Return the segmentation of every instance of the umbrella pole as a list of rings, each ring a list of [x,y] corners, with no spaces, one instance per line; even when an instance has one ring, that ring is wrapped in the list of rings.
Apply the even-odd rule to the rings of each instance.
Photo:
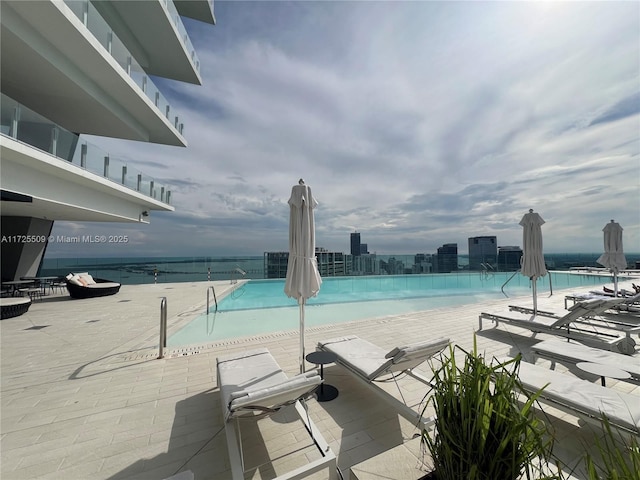
[[[299,360],[300,364],[300,374],[305,373],[305,364],[304,366],[305,358],[305,353],[304,330],[304,307],[305,299],[301,297],[299,301],[300,315],[300,356]]]
[[[535,277],[531,277],[532,285],[533,306],[533,312],[535,316],[537,313],[537,278],[534,276]]]
[[[617,270],[614,269],[613,271],[614,281],[614,297],[618,297],[618,277]]]

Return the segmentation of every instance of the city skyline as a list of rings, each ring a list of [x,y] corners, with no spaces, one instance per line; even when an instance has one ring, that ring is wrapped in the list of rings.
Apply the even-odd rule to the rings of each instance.
[[[542,216],[546,253],[597,252],[603,250],[602,229],[611,218],[623,225],[625,250],[640,251],[638,159],[640,151],[640,6],[636,3],[593,3],[287,2],[216,2],[217,26],[208,29],[186,20],[186,26],[202,61],[202,88],[159,79],[169,101],[178,105],[189,147],[184,149],[91,137],[91,141],[120,156],[172,187],[173,213],[153,213],[150,225],[56,222],[52,235],[128,235],[125,244],[49,244],[46,256],[129,256],[240,255],[287,249],[289,192],[300,176],[310,185],[319,204],[316,213],[316,243],[330,250],[349,251],[348,234],[356,230],[366,237],[370,252],[398,254],[435,251],[441,244],[456,243],[464,250],[468,236],[496,235],[501,245],[521,245],[520,219],[531,207]]]

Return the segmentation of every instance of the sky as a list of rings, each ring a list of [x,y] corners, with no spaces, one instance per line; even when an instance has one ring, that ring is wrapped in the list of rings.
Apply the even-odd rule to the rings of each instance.
[[[216,26],[184,20],[200,59],[203,85],[197,86],[161,79],[155,80],[185,125],[186,148],[93,137],[87,139],[171,188],[175,212],[151,212],[149,224],[55,222],[52,235],[127,235],[127,244],[49,244],[47,257],[82,256],[200,256],[256,255],[288,249],[289,196],[292,188],[303,177],[318,202],[315,212],[317,247],[348,253],[350,233],[358,231],[372,254],[434,253],[444,243],[457,243],[459,253],[466,253],[469,236],[495,235],[499,245],[522,245],[521,217],[532,208],[543,218],[544,253],[589,253],[603,251],[603,227],[613,218],[623,226],[625,251],[640,252],[640,2],[345,2],[215,1]]]

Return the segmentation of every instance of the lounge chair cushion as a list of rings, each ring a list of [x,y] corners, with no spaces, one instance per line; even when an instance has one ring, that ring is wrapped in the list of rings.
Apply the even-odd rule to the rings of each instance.
[[[519,377],[525,389],[535,392],[546,385],[542,393],[542,397],[565,406],[594,418],[598,418],[604,413],[613,424],[640,433],[640,402],[638,396],[621,392],[542,367],[523,362],[520,364]]]
[[[380,373],[384,371],[393,364],[393,358],[385,359],[386,352],[377,346],[354,335],[344,337],[340,337],[321,342],[317,345],[322,349],[336,353],[341,364],[346,358],[349,367],[357,372],[362,376],[370,380],[375,379]]]
[[[576,342],[568,342],[552,339],[539,342],[532,346],[532,351],[546,358],[569,361],[573,363],[582,362],[589,362],[615,366],[630,373],[634,379],[640,379],[640,358],[621,354],[597,348],[593,348]]]
[[[434,355],[445,348],[449,343],[449,339],[439,338],[439,339],[420,342],[401,347],[396,347],[385,355],[385,358],[393,358],[396,363],[402,359],[406,360],[411,358],[417,358]]]
[[[414,367],[421,363],[438,351],[445,347],[449,343],[448,339],[438,338],[438,339],[395,348],[388,352],[373,344],[354,335],[336,338],[317,343],[319,349],[334,352],[338,357],[338,361],[371,382],[381,375],[394,371],[406,370]]]
[[[249,406],[258,406],[268,408],[276,407],[296,399],[313,390],[322,381],[316,371],[312,371],[290,378],[283,372],[269,351],[265,348],[260,348],[217,358],[217,366],[222,400],[228,407],[229,416],[233,416],[236,410]]]
[[[262,388],[256,389],[245,389],[237,391],[231,393],[229,400],[229,410],[233,411],[245,406],[258,406],[270,408],[289,403],[293,403],[297,399],[314,390],[321,382],[320,377],[316,371],[311,371],[296,376],[277,384]]]

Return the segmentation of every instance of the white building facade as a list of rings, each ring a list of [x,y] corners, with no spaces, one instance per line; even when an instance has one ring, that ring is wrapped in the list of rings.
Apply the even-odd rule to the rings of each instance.
[[[127,222],[148,223],[151,211],[172,211],[170,186],[159,183],[111,153],[105,152],[85,141],[81,135],[87,134],[177,146],[186,146],[183,121],[155,85],[152,76],[201,85],[200,63],[181,18],[185,16],[214,25],[215,20],[212,0],[133,0],[125,1],[55,0],[2,0],[0,4],[1,36],[1,96],[0,171],[2,246],[2,281],[36,275],[46,250],[47,240],[55,221]]]

